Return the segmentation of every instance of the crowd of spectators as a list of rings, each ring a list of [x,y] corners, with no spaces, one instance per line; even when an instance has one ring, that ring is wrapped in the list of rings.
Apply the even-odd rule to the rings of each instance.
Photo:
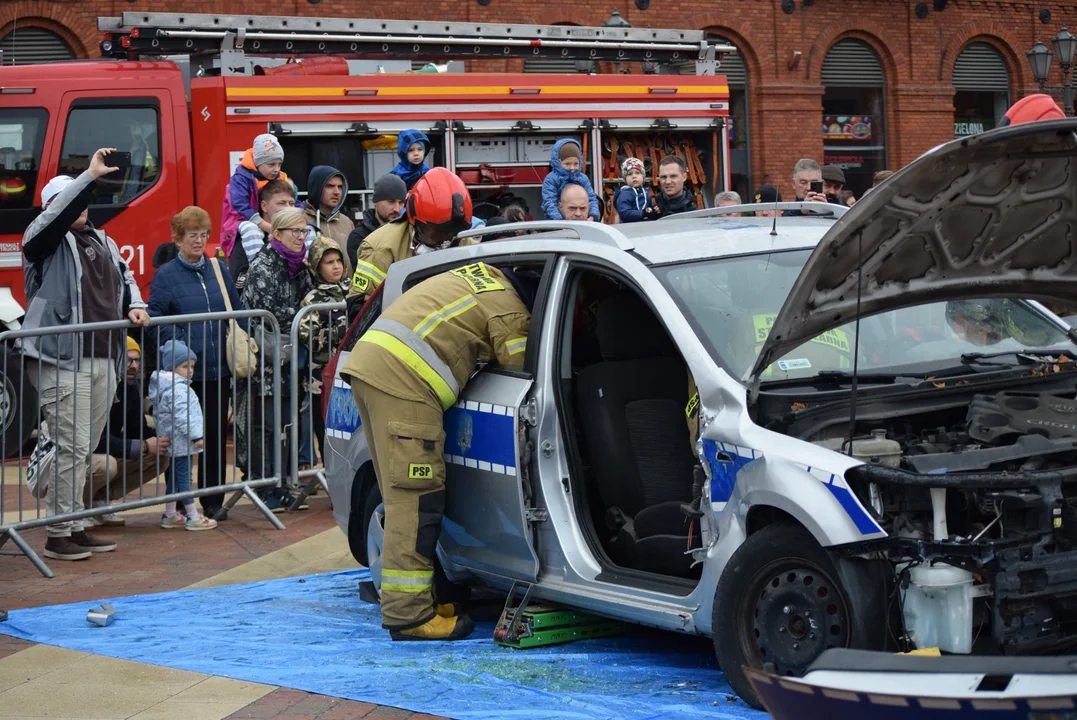
[[[153,480],[164,477],[168,491],[214,488],[228,482],[228,467],[250,479],[273,476],[274,442],[286,442],[290,434],[274,432],[275,373],[280,373],[280,407],[288,411],[293,390],[301,393],[299,456],[303,467],[311,466],[325,437],[320,415],[320,370],[348,329],[344,311],[314,312],[300,327],[298,352],[287,344],[294,318],[307,305],[342,302],[348,295],[360,247],[373,232],[402,218],[410,188],[429,171],[430,140],[419,131],[403,131],[398,140],[399,165],[373,183],[369,206],[355,221],[346,213],[349,185],[344,172],[322,164],[309,172],[306,200],[300,203],[296,186],[282,170],[285,152],[273,134],[259,135],[236,168],[224,200],[217,257],[205,253],[214,232],[208,212],[187,206],[171,219],[171,242],[156,249],[152,260],[156,271],[145,303],[114,242],[87,220],[92,183],[116,169],[106,167],[107,147],[94,154],[87,171],[77,178],[57,177],[42,189],[43,211],[24,237],[30,327],[47,328],[66,324],[73,317],[88,322],[128,319],[139,326],[128,335],[109,331],[23,340],[23,353],[51,369],[36,376],[44,420],[56,448],[56,484],[47,490],[47,514],[58,515],[116,503]],[[686,187],[688,169],[683,158],[669,154],[650,169],[650,159],[627,158],[620,166],[625,183],[615,196],[613,222],[640,222],[698,209],[702,197]],[[602,221],[600,203],[584,171],[580,142],[566,138],[553,145],[550,170],[541,189],[545,216],[576,221]],[[123,526],[123,518],[103,513],[86,521],[62,521],[49,526],[45,556],[73,560],[114,549],[115,543],[88,535],[85,526]],[[792,189],[797,201],[855,204],[841,168],[802,158],[793,168]],[[161,527],[204,531],[227,519],[223,494],[200,494],[201,513],[190,500],[166,507]],[[251,335],[257,345],[258,365],[252,375],[233,376],[234,326]],[[234,310],[261,310],[274,320],[280,334],[252,318],[234,323],[222,320],[159,321],[147,329],[150,318],[180,318]],[[261,491],[260,498],[271,511],[306,507],[284,486]],[[764,208],[783,199],[776,187],[764,184],[749,199],[764,218],[780,212]],[[526,209],[513,204],[486,221],[492,226],[530,220]],[[299,358],[305,380],[296,391],[287,380],[293,355]],[[739,193],[722,190],[713,199],[717,208],[744,204]],[[143,366],[154,370],[148,398],[143,376]],[[644,182],[647,171],[657,174],[654,191]],[[233,432],[234,457],[229,457],[227,438]],[[489,238],[524,234],[510,229]],[[877,173],[876,186],[891,173]]]

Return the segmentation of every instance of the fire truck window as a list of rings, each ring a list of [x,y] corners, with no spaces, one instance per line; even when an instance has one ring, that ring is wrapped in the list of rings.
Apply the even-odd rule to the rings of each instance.
[[[115,147],[118,151],[131,153],[131,165],[121,180],[95,183],[91,205],[125,205],[151,187],[156,181],[160,173],[159,115],[155,107],[91,107],[73,109],[68,117],[58,169],[58,173],[77,176],[86,169],[94,152],[101,147]]]
[[[2,108],[0,112],[0,211],[11,210],[28,210],[34,206],[44,137],[49,114],[42,108]]]

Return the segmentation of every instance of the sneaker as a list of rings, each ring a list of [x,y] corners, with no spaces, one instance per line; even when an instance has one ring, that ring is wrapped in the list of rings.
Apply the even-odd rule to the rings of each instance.
[[[107,513],[100,516],[92,517],[85,519],[84,522],[95,527],[121,527],[125,526],[125,520],[114,513]],[[106,507],[108,503],[104,501],[94,501],[93,507],[96,508]]]
[[[161,526],[164,529],[182,529],[186,527],[186,518],[180,513],[177,512],[170,515],[162,515]]]
[[[108,527],[121,527],[125,526],[125,519],[114,513],[107,513],[106,514],[90,519],[96,521],[94,525]]]
[[[197,531],[210,530],[217,527],[217,522],[214,520],[204,516],[200,515],[196,518],[187,518],[185,526],[187,531]]]
[[[465,615],[449,618],[435,615],[432,619],[420,626],[404,630],[390,630],[390,636],[393,641],[431,640],[452,641],[466,639],[472,632],[475,626],[469,616]]]
[[[266,506],[272,513],[277,514],[285,512],[286,508],[282,503],[279,495],[275,492],[270,491],[261,495],[261,499]]]
[[[297,497],[289,491],[282,491],[287,497],[282,497],[281,501],[288,509],[300,511],[309,509],[309,505],[306,501],[305,496],[296,506],[295,504]]]
[[[74,543],[70,537],[48,537],[44,551],[44,555],[51,559],[75,561],[90,558],[92,553],[87,549]]]
[[[71,541],[75,544],[91,552],[107,552],[114,551],[117,546],[115,542],[105,540],[97,538],[84,531],[73,532],[71,536]]]

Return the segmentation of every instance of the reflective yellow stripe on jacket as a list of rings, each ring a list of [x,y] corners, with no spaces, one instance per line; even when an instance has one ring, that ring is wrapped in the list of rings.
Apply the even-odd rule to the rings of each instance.
[[[425,335],[447,314],[459,314],[476,304],[473,297],[469,295],[445,306],[425,319],[413,330],[394,320],[379,318],[361,338],[359,342],[370,342],[387,350],[418,374],[433,390],[446,410],[455,403],[460,391],[459,385],[451,370],[419,333],[418,329],[426,327]]]
[[[509,355],[514,355],[525,352],[527,339],[526,336],[509,340],[505,345]]]
[[[361,290],[365,292],[372,292],[385,281],[386,275],[377,266],[363,260],[357,259],[355,272],[353,276],[352,283]]]
[[[439,324],[456,316],[477,305],[477,300],[469,294],[454,301],[433,312],[416,325],[413,331],[420,337],[425,339]]]

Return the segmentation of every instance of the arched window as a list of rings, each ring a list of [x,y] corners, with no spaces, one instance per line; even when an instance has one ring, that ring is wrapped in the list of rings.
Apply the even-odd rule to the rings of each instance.
[[[883,66],[876,52],[862,40],[846,38],[833,45],[825,56],[822,69],[822,83],[824,87],[822,129],[824,144],[824,163],[837,165],[842,168],[846,179],[845,187],[859,197],[870,187],[873,174],[886,168],[885,77]]]
[[[965,46],[955,61],[953,76],[955,116],[954,137],[962,137],[995,128],[1009,106],[1010,98],[1010,75],[1004,59],[996,48],[985,42],[973,42]]]
[[[56,33],[43,28],[28,26],[15,29],[0,39],[0,49],[3,65],[22,65],[75,59],[75,54],[71,47]]]

